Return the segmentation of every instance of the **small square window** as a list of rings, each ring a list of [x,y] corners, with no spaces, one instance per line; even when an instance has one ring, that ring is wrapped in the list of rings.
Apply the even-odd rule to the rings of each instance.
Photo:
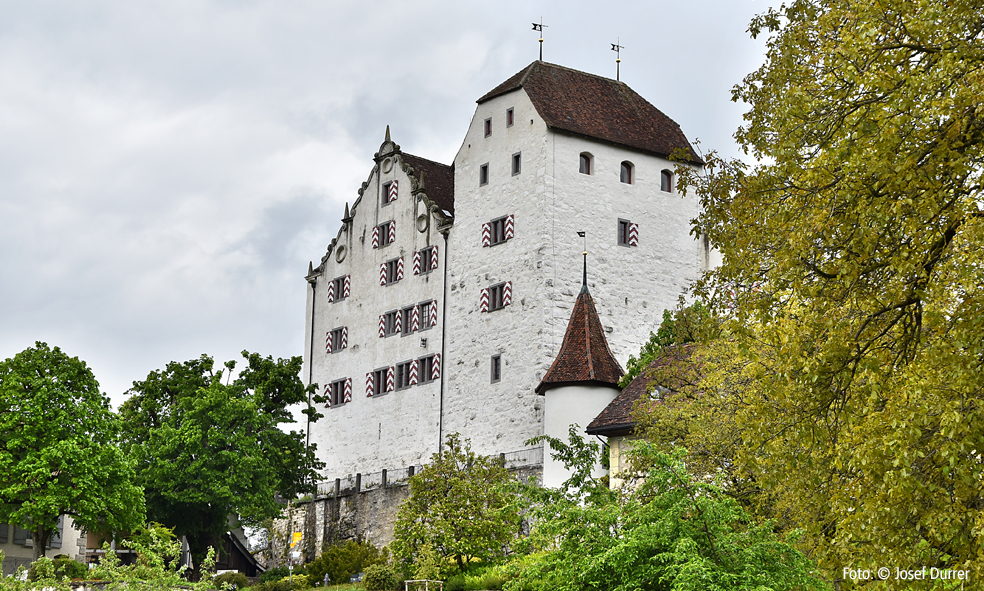
[[[488,185],[489,180],[489,167],[488,163],[480,165],[480,186]]]
[[[621,246],[629,246],[630,222],[627,220],[618,219],[618,231],[617,244]]]
[[[385,222],[379,225],[379,238],[381,247],[392,243],[395,235],[395,227],[391,228],[391,226],[395,226],[395,221],[388,221],[390,222]]]
[[[505,283],[495,285],[489,288],[489,302],[491,311],[498,310],[505,307],[504,300],[504,293]]]
[[[521,153],[516,153],[512,155],[512,175],[515,176],[520,174],[521,170]]]
[[[346,297],[345,286],[345,276],[341,276],[333,280],[333,301],[338,302]]]
[[[490,231],[491,245],[496,245],[506,241],[506,235],[505,231],[507,218],[503,217],[490,222]]]
[[[330,384],[330,389],[329,394],[331,407],[335,407],[344,403],[344,391],[345,379],[335,381]]]
[[[485,137],[491,136],[492,132],[492,118],[487,118],[489,119],[485,119],[484,126],[484,133]]]
[[[495,355],[491,357],[491,383],[498,383],[501,379],[501,355]]]
[[[386,389],[387,381],[388,368],[381,368],[373,371],[372,377],[373,383],[373,391],[374,395],[379,395],[389,391]]]
[[[411,387],[410,383],[411,361],[407,361],[402,363],[397,364],[395,368],[395,389],[399,390]]]
[[[397,184],[391,181],[383,184],[382,189],[382,203],[384,206],[396,200],[397,194]]]
[[[343,338],[345,330],[344,326],[331,330],[331,351],[336,352],[341,351],[348,344],[344,342]]]
[[[506,112],[506,126],[509,127],[513,126],[514,122],[514,108],[508,108]]]

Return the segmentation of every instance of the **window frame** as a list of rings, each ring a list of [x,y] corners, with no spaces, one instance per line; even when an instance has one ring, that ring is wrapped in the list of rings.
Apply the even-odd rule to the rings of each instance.
[[[491,355],[490,366],[490,383],[499,383],[501,380],[501,354]]]
[[[394,181],[388,181],[382,185],[382,195],[381,193],[382,206],[384,207],[392,203],[396,200],[395,198],[391,200],[389,198],[389,189]]]
[[[630,246],[629,241],[629,236],[631,224],[630,220],[620,218],[618,219],[617,234],[617,246]]]
[[[590,153],[586,152],[581,152],[579,155],[579,172],[586,175],[591,176],[593,173],[593,157]]]
[[[437,268],[431,266],[432,260],[432,253],[435,247],[433,245],[420,250],[420,275],[431,272]]]
[[[335,303],[347,298],[344,295],[344,287],[345,279],[346,275],[343,275],[332,279],[333,286],[333,290],[334,294],[332,303]]]
[[[489,287],[489,311],[491,312],[503,309],[505,308],[504,299],[504,290],[506,283],[502,282]]]
[[[417,306],[415,305],[400,308],[399,312],[402,317],[402,336],[407,336],[413,333],[412,326],[412,319],[413,309]]]
[[[331,400],[330,409],[347,403],[344,400],[344,390],[346,379],[342,377],[342,379],[330,382],[330,402]]]
[[[399,264],[399,257],[388,260],[383,263],[386,267],[386,286],[394,284],[398,282],[396,278]]]
[[[507,242],[508,240],[505,236],[506,221],[509,216],[504,216],[491,220],[489,224],[490,247]],[[501,239],[496,241],[497,235],[501,235]],[[497,228],[501,232],[497,233]]]
[[[521,174],[521,152],[517,152],[512,154],[511,161],[511,166],[512,176],[517,176]]]
[[[480,165],[479,176],[479,186],[485,186],[489,184],[490,175],[489,168],[489,163],[485,163]]]
[[[433,362],[435,354],[430,355],[418,358],[418,384],[431,383],[437,381],[432,377],[433,373]]]
[[[342,343],[342,334],[345,329],[344,325],[331,330],[332,347],[331,354],[334,354],[343,350]]]
[[[420,324],[418,331],[428,330],[434,327],[425,320],[429,320],[430,310],[431,305],[435,300],[431,299],[426,301],[418,302],[417,306],[419,310],[418,313],[420,317]]]
[[[414,384],[410,384],[410,379],[411,367],[413,360],[397,363],[394,367],[394,391],[404,390],[409,388]]]
[[[661,192],[669,193],[673,193],[673,172],[668,169],[663,169],[661,172],[661,184],[660,188]]]
[[[511,107],[506,109],[506,127],[512,127],[514,123],[514,109],[515,108]]]
[[[620,182],[624,184],[634,185],[634,164],[631,162],[626,160],[621,162],[620,167]]]
[[[490,137],[492,134],[492,118],[486,118],[484,121],[484,137]]]
[[[395,330],[396,326],[396,315],[401,313],[401,310],[397,309],[398,310],[392,310],[384,313],[384,338],[400,334]]]
[[[389,393],[385,388],[389,368],[387,367],[372,369],[373,383],[373,397],[381,396]]]
[[[390,241],[389,237],[390,235],[389,228],[390,224],[395,224],[395,220],[388,220],[390,221],[383,222],[378,225],[379,231],[379,248],[382,248],[388,245],[393,244],[394,241]]]

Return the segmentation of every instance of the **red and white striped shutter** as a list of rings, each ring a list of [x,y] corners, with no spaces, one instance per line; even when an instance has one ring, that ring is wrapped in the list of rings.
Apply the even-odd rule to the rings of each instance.
[[[489,308],[489,289],[484,287],[481,291],[480,312],[488,312]]]
[[[343,282],[343,292],[342,297],[347,299],[350,295],[350,275],[345,275]]]
[[[419,320],[419,306],[414,306],[412,310],[411,317],[411,325],[409,328],[409,332],[415,332],[419,330],[420,323]]]
[[[436,354],[433,356],[432,367],[432,372],[431,379],[435,380],[440,378],[441,371],[440,362],[440,354]]]
[[[395,242],[396,236],[395,221],[391,221],[388,225],[388,239],[389,243]]]
[[[334,291],[334,287],[335,281],[333,280],[328,283],[327,298],[328,303],[333,303],[335,296]]]
[[[482,247],[491,247],[491,228],[489,222],[483,224],[482,233]]]
[[[431,269],[436,269],[438,265],[438,248],[436,245],[431,247],[430,256],[431,254]]]
[[[380,285],[385,286],[387,282],[387,276],[386,263],[382,263],[380,266]]]
[[[385,392],[392,392],[395,388],[395,369],[392,365],[387,370],[386,387]]]
[[[341,339],[340,349],[343,349],[347,348],[347,344],[348,332],[347,326],[342,328]]]
[[[323,393],[324,397],[325,395],[326,401],[325,408],[329,408],[331,407],[330,384],[326,384]]]
[[[379,226],[373,227],[372,242],[372,248],[377,249],[379,248]]]
[[[416,385],[418,382],[418,361],[419,360],[415,359],[411,361],[410,368],[409,385]]]
[[[332,331],[326,331],[326,354],[332,353]]]
[[[402,280],[404,273],[404,261],[403,257],[400,257],[397,262],[396,281]]]
[[[346,378],[344,383],[343,402],[348,403],[346,402],[351,402],[352,398],[352,382],[351,378]]]
[[[373,372],[368,372],[366,375],[366,393],[367,397],[372,397],[374,393],[374,387]]]
[[[511,281],[505,283],[503,289],[503,306],[507,306],[511,304],[512,294],[512,288]]]
[[[402,311],[397,311],[395,315],[395,333],[401,333],[402,331],[403,316]]]
[[[379,318],[379,337],[382,338],[385,336],[385,315],[380,315]]]
[[[629,223],[629,235],[628,242],[629,246],[638,246],[638,237],[639,239],[638,230],[638,224],[634,223]]]
[[[514,219],[513,215],[507,215],[505,222],[504,239],[507,240],[514,238]]]
[[[436,300],[432,300],[430,304],[429,311],[430,309],[429,317],[430,315],[429,322],[429,326],[435,326],[437,323],[437,304]]]
[[[396,201],[398,194],[398,181],[394,180],[389,184],[388,191],[388,202]]]
[[[419,275],[421,271],[421,251],[417,251],[414,253],[413,270],[413,275]]]

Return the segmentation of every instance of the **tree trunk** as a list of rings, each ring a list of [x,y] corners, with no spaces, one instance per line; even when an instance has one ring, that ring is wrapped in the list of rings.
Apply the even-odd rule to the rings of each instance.
[[[47,543],[51,533],[51,530],[46,528],[42,525],[37,525],[32,532],[33,538],[33,559],[35,562],[41,558],[44,554]]]

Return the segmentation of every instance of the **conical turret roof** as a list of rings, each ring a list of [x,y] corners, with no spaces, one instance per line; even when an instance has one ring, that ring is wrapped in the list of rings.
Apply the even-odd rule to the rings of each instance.
[[[547,389],[568,385],[597,385],[618,388],[618,381],[624,374],[623,370],[612,354],[592,298],[586,286],[583,286],[575,304],[560,351],[556,358],[536,389],[537,394],[543,394]]]

